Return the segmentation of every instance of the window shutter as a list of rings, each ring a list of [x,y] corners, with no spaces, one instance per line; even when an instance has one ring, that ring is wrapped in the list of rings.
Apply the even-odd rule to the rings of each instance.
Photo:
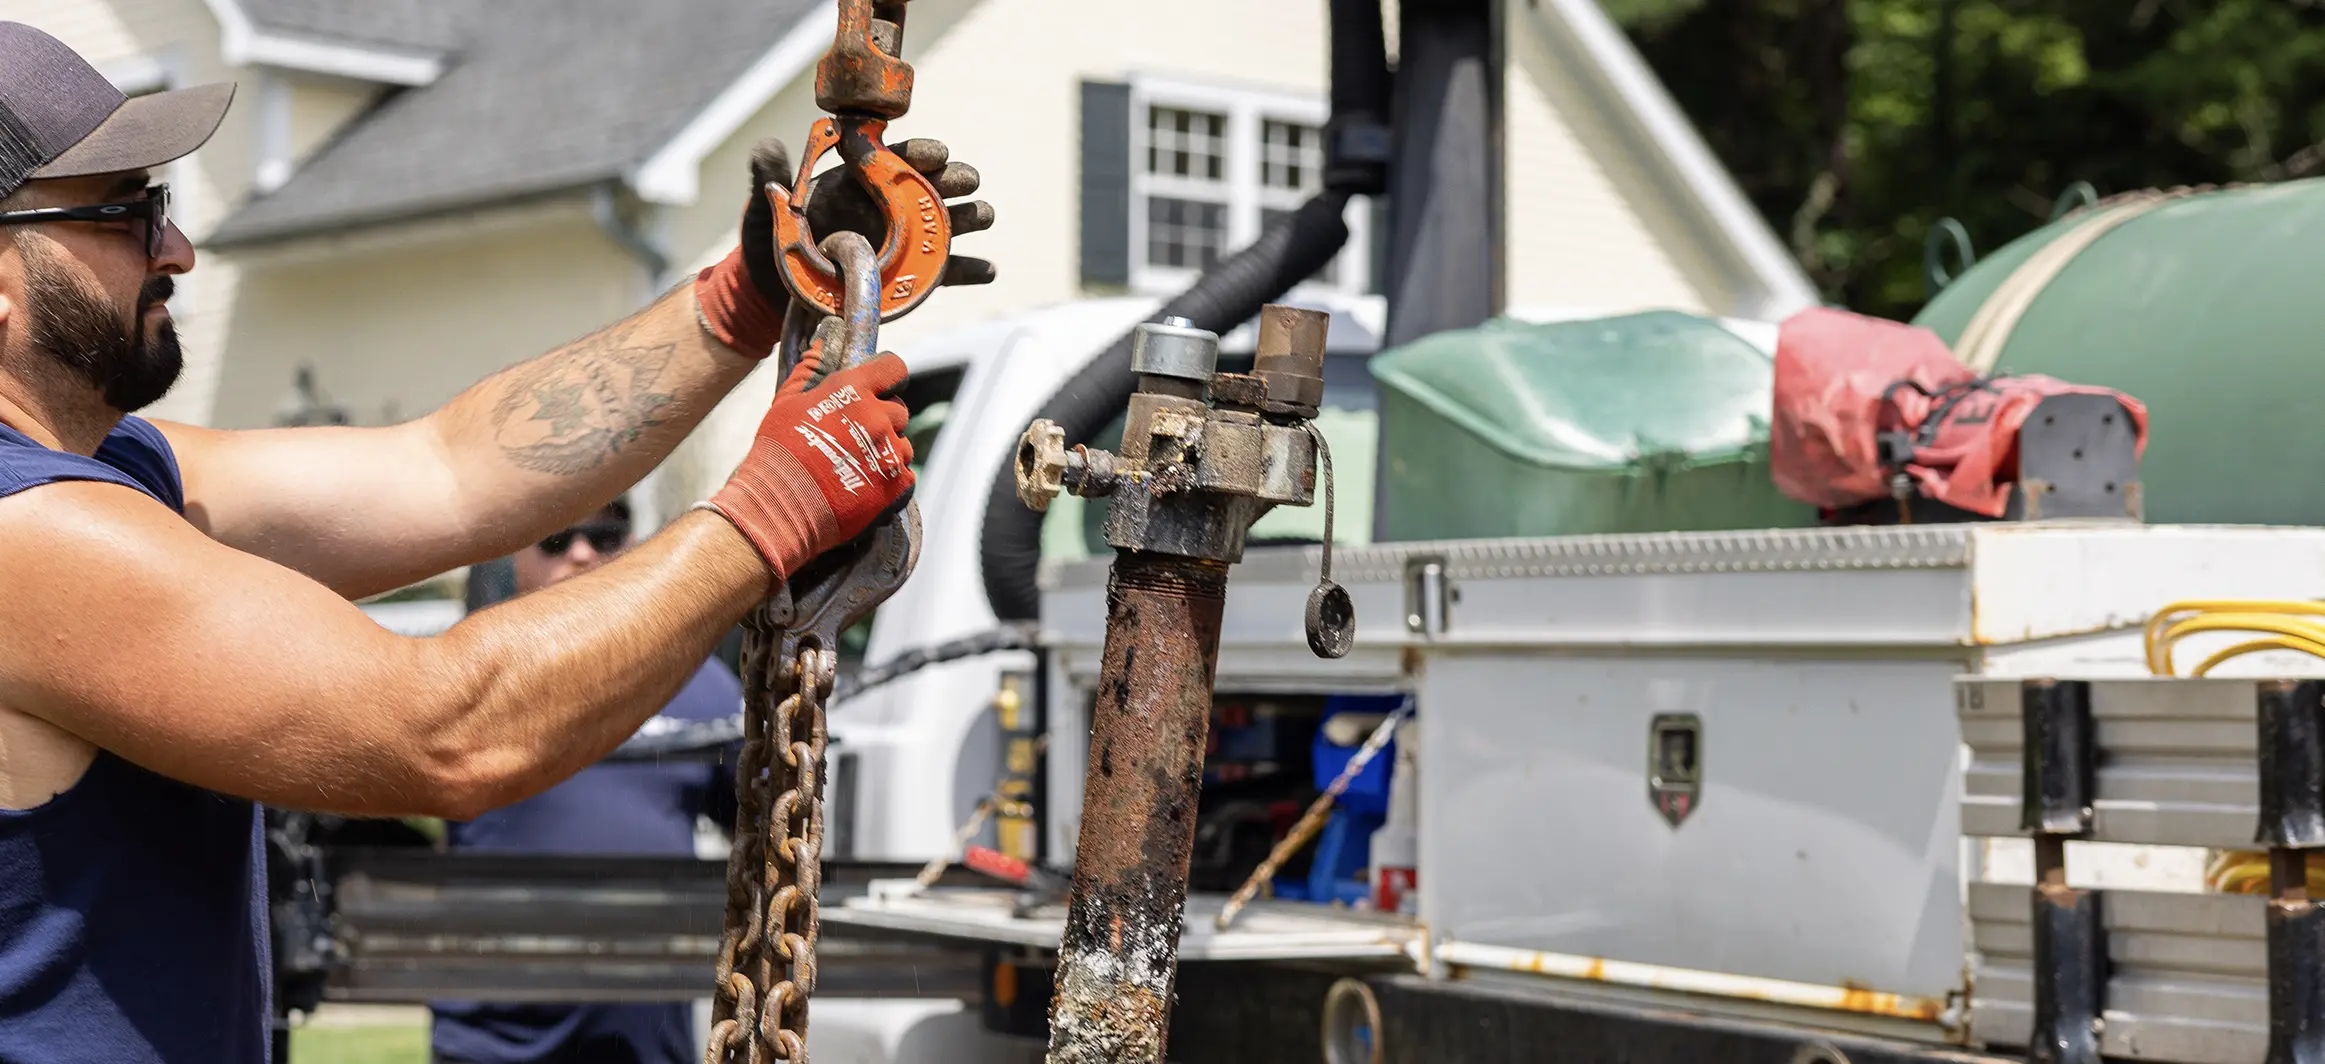
[[[1080,247],[1081,281],[1086,286],[1128,286],[1130,275],[1131,92],[1128,84],[1086,81],[1081,84],[1081,152]]]

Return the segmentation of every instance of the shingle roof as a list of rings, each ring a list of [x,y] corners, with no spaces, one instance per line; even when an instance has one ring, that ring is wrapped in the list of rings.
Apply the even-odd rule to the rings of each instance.
[[[489,0],[432,26],[455,25],[450,68],[436,83],[397,92],[314,155],[278,190],[252,199],[211,234],[210,245],[245,244],[422,215],[583,186],[619,177],[649,157],[822,0]],[[470,0],[245,0],[255,20],[260,9],[309,18],[317,28],[425,36],[422,19],[382,29],[394,20],[385,10],[429,8],[436,18]],[[329,15],[369,10],[334,23]]]
[[[478,0],[234,0],[256,27],[298,36],[355,44],[370,44],[439,52],[456,50],[480,5]]]

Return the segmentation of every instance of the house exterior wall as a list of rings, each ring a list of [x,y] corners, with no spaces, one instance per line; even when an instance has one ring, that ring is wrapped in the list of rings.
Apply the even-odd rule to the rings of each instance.
[[[242,280],[227,349],[234,353],[218,383],[214,422],[225,427],[257,427],[271,424],[301,364],[312,364],[321,389],[359,424],[390,423],[424,414],[490,373],[588,333],[634,309],[645,284],[641,266],[602,234],[583,200],[576,198],[532,207],[443,219],[395,233],[345,238],[347,245],[237,254]]]
[[[777,137],[796,152],[809,126],[823,114],[814,103],[811,74],[780,91],[702,162],[699,196],[694,204],[664,209],[660,225],[678,266],[674,279],[682,280],[725,257],[738,241],[740,216],[747,202],[749,150],[763,138]],[[704,424],[677,448],[646,489],[658,514],[676,514],[712,493],[741,460],[779,382],[773,372],[757,372],[747,378],[706,416]],[[916,33],[923,30],[923,10],[952,0],[918,0],[909,25]],[[915,316],[882,331],[891,340]],[[930,308],[955,301],[950,292],[925,304]],[[901,121],[893,140],[902,140],[910,126]]]
[[[1079,225],[1080,149],[1079,83],[1086,79],[1119,81],[1143,73],[1319,96],[1327,89],[1325,4],[1197,0],[1187,3],[1111,5],[1100,18],[1076,0],[984,0],[914,59],[924,91],[899,129],[942,135],[982,171],[999,220],[994,234],[961,242],[1000,263],[1000,281],[988,288],[948,294],[896,327],[899,338],[934,332],[964,322],[1080,297]]]
[[[1702,256],[1655,233],[1651,218],[1658,205],[1624,191],[1642,186],[1637,166],[1610,143],[1611,135],[1549,64],[1527,62],[1529,47],[1514,40],[1504,76],[1504,201],[1505,291],[1511,307],[1593,308],[1613,312],[1652,308],[1723,312],[1732,309]]]
[[[286,75],[290,92],[289,152],[294,161],[303,161],[325,144],[345,125],[360,115],[382,96],[385,90],[378,86],[349,80],[313,75]]]

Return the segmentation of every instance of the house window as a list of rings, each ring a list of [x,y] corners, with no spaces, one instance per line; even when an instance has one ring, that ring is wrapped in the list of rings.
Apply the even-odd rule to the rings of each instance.
[[[1144,166],[1146,193],[1142,198],[1145,217],[1144,263],[1149,267],[1199,271],[1213,264],[1228,248],[1228,216],[1233,196],[1227,168],[1229,114],[1215,111],[1151,104],[1146,107]]]
[[[1227,204],[1155,195],[1147,198],[1147,230],[1146,263],[1155,267],[1204,269],[1213,264],[1220,256],[1227,237]]]
[[[1193,178],[1199,181],[1224,182],[1226,115],[1162,106],[1149,106],[1147,168],[1150,174]]]
[[[1286,190],[1304,193],[1312,191],[1319,183],[1323,162],[1322,131],[1313,125],[1268,119],[1263,125],[1262,148],[1262,185],[1269,190]]]
[[[1130,208],[1127,212],[1130,288],[1160,296],[1180,291],[1208,267],[1257,239],[1267,227],[1294,212],[1323,185],[1325,102],[1321,97],[1153,78],[1134,78],[1129,87]],[[1369,283],[1370,211],[1357,202],[1346,213],[1352,236],[1341,254],[1302,287],[1362,293]]]

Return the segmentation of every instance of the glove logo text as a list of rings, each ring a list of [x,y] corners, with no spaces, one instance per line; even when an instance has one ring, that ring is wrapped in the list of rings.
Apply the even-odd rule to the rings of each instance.
[[[832,464],[834,474],[843,489],[855,495],[868,483],[864,470],[854,457],[846,453],[839,441],[820,428],[802,425],[795,428],[808,444],[824,455]]]
[[[834,391],[824,399],[808,409],[807,413],[810,420],[821,422],[825,417],[859,401],[860,396],[855,386],[851,384],[842,387]]]
[[[871,433],[852,419],[844,419],[847,424],[849,433],[865,463],[880,472],[883,477],[894,480],[902,471],[902,464],[898,458],[892,440],[875,440]]]

